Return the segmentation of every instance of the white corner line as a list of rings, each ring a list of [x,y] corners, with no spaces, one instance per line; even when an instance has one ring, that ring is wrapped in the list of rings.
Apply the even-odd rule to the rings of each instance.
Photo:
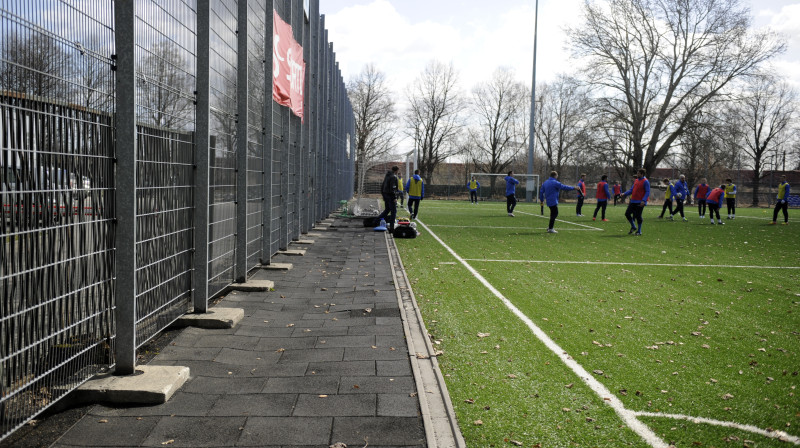
[[[633,412],[637,417],[646,417],[663,418],[689,421],[693,423],[717,426],[740,430],[760,435],[769,438],[792,443],[796,445],[800,445],[800,437],[794,436],[780,430],[768,431],[752,425],[717,420],[703,417],[694,417],[681,414],[670,414],[647,412]]]
[[[527,316],[505,297],[451,248],[447,245],[422,222],[418,220],[418,224],[423,226],[433,238],[437,241],[477,279],[499,299],[503,302],[506,307],[528,326],[537,338],[557,356],[588,386],[609,406],[613,409],[628,426],[651,446],[655,448],[666,448],[670,446],[645,424],[638,420],[635,412],[626,409],[621,401],[571,357]]]
[[[492,259],[465,259],[465,261],[508,263],[553,264],[593,265],[637,266],[683,267],[686,268],[718,268],[761,269],[783,269],[798,270],[800,267],[796,266],[764,266],[742,265],[722,265],[700,264],[681,264],[659,263],[648,263],[618,262],[606,261],[600,262],[596,261],[546,260],[514,260]]]

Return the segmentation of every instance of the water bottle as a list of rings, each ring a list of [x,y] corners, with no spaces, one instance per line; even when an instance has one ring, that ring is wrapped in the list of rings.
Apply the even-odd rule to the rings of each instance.
[[[386,227],[386,223],[385,219],[382,218],[380,221],[379,227],[387,228]]]

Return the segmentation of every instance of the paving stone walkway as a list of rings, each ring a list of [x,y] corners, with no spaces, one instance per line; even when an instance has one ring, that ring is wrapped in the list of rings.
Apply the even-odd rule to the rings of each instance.
[[[149,364],[189,366],[192,379],[164,405],[127,408],[97,405],[53,446],[138,446],[203,447],[250,446],[317,447],[343,443],[350,447],[393,447],[426,446],[426,435],[390,264],[383,235],[361,227],[359,222],[338,220],[330,227],[312,233],[314,244],[303,245],[305,256],[276,256],[272,262],[294,264],[289,271],[258,271],[253,278],[274,280],[274,292],[230,292],[218,306],[245,309],[245,319],[232,330],[185,329]]]

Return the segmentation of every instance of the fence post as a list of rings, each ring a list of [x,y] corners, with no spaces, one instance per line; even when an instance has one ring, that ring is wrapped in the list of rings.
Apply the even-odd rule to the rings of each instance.
[[[266,0],[265,35],[265,58],[264,62],[265,84],[265,92],[262,116],[263,148],[262,160],[263,192],[264,203],[262,213],[262,254],[261,265],[269,265],[272,254],[271,238],[272,234],[272,163],[274,138],[273,133],[273,114],[274,102],[272,98],[273,84],[273,37],[274,33],[273,24],[274,7],[273,0]]]
[[[135,23],[136,19],[135,2],[116,2],[114,9],[116,52],[116,83],[117,101],[116,106],[115,201],[116,246],[115,255],[115,292],[116,306],[115,310],[116,330],[115,353],[116,367],[115,373],[119,375],[129,375],[134,373],[136,361],[136,299],[137,295],[136,268],[136,208],[137,133],[136,122]]]
[[[208,308],[209,210],[209,181],[210,169],[209,165],[210,127],[210,0],[197,0],[197,97],[196,128],[194,146],[194,181],[195,185],[194,196],[194,242],[192,286],[194,313],[206,313]]]
[[[236,133],[236,202],[236,225],[234,283],[245,283],[247,272],[247,173],[248,129],[248,112],[249,108],[248,79],[249,62],[248,41],[249,28],[248,13],[248,1],[239,1],[237,19],[237,65],[237,110]]]

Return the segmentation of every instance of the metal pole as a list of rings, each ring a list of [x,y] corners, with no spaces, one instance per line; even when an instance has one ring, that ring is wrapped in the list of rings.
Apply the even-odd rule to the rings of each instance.
[[[535,140],[535,126],[536,70],[537,42],[538,20],[538,0],[536,0],[535,7],[534,43],[533,56],[532,94],[531,97],[531,108],[529,134],[528,175],[533,175],[534,170]],[[529,179],[526,183],[526,202],[532,202],[533,198],[533,188],[530,187],[531,177],[529,176]]]
[[[264,47],[266,51],[264,63],[265,83],[265,91],[262,118],[263,136],[262,172],[263,180],[263,188],[262,233],[262,257],[260,261],[262,265],[269,265],[273,253],[271,243],[272,233],[272,163],[274,139],[273,134],[273,110],[276,106],[272,98],[273,82],[273,60],[272,56],[273,48],[273,16],[274,12],[273,0],[266,0],[265,39]]]
[[[116,2],[114,10],[116,49],[116,89],[117,93],[116,112],[115,219],[116,228],[115,261],[115,292],[116,306],[115,311],[116,329],[115,354],[116,366],[115,375],[130,375],[135,372],[136,358],[136,299],[137,295],[136,268],[136,175],[137,153],[136,104],[136,60],[135,25],[136,19],[135,2]]]
[[[248,19],[248,2],[240,1],[238,5],[238,18],[237,52],[238,56],[237,79],[237,112],[236,135],[236,202],[236,226],[235,249],[234,283],[242,283],[246,282],[247,266],[247,165],[248,135],[248,112],[249,108],[248,81],[249,60],[248,45],[249,26]]]
[[[195,159],[194,165],[194,243],[192,285],[194,313],[205,313],[208,309],[208,263],[209,245],[208,241],[209,223],[209,179],[210,169],[209,164],[210,128],[210,0],[197,0],[197,107],[194,155]]]

